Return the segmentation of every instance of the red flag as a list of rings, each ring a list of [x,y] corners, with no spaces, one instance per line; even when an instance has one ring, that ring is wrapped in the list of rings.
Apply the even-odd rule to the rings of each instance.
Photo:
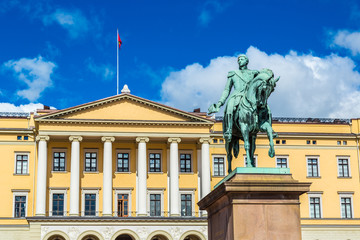
[[[120,38],[119,33],[118,34],[118,40],[119,48],[121,48],[121,46],[122,42]]]

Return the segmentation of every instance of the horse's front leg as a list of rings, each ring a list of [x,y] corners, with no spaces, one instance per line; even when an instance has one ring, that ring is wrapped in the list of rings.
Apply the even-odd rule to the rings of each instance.
[[[251,161],[251,165],[252,167],[256,167],[255,162],[254,154],[256,147],[255,140],[256,142],[256,135],[253,135],[249,138],[251,138],[250,141],[251,139],[250,146],[250,151],[251,157],[250,155]]]
[[[249,135],[249,131],[248,126],[244,124],[240,124],[242,136],[243,136],[244,144],[244,148],[246,152],[247,159],[246,160],[246,167],[252,167],[251,160],[250,148]]]
[[[275,135],[276,138],[277,134],[274,134],[273,136],[273,130],[271,126],[268,122],[265,122],[262,126],[261,128],[266,131],[269,141],[269,144],[270,148],[268,154],[271,158],[275,156],[274,144],[273,139]]]

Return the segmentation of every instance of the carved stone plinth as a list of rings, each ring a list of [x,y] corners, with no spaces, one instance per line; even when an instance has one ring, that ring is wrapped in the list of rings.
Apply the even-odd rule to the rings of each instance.
[[[277,173],[238,173],[246,171],[246,168],[242,168],[242,171],[235,171],[211,192],[198,203],[200,209],[208,211],[208,240],[215,240],[296,240],[301,240],[299,197],[302,194],[309,191],[310,183],[302,183],[293,179],[291,174]]]

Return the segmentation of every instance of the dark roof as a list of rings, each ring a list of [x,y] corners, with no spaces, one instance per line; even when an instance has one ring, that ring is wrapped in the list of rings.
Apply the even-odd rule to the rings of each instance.
[[[329,118],[302,118],[284,117],[273,117],[272,119],[273,123],[320,123],[339,124],[350,124],[351,119],[347,119]],[[216,116],[216,121],[221,122],[223,121],[223,116]]]
[[[0,117],[17,118],[26,118],[30,116],[30,113],[24,112],[0,112]]]

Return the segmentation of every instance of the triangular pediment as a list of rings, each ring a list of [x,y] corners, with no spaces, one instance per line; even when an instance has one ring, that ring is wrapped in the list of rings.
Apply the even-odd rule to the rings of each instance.
[[[173,108],[148,100],[129,94],[122,94],[88,103],[47,114],[36,117],[36,121],[49,121],[53,120],[72,121],[86,121],[84,122],[92,121],[99,122],[97,121],[124,122],[160,122],[174,123],[189,122],[209,124],[213,123],[213,121],[196,115]]]

